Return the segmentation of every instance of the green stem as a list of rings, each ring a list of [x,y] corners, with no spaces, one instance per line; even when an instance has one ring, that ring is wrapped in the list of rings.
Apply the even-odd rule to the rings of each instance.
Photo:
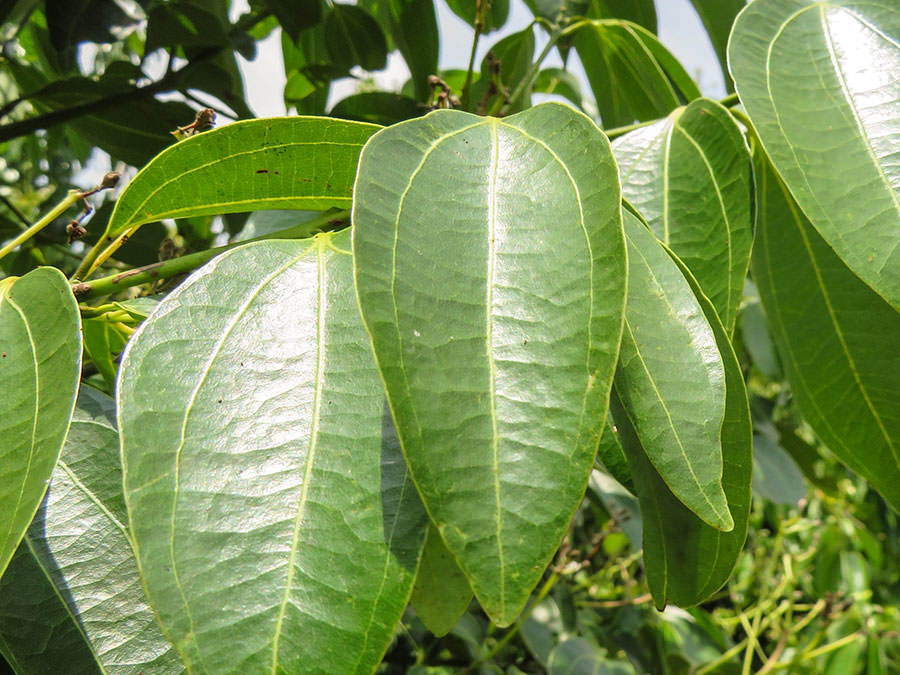
[[[731,107],[735,105],[740,104],[740,100],[737,93],[733,93],[719,100],[720,104],[725,107]]]
[[[0,249],[0,259],[42,230],[68,209],[81,198],[82,192],[78,190],[70,190],[62,201],[48,213],[34,224],[25,230],[7,244]]]
[[[477,47],[483,29],[485,9],[489,0],[479,0],[477,7],[476,18],[474,28],[474,36],[468,64],[466,79],[461,92],[461,105],[464,110],[468,111],[470,102],[470,92],[476,55]]]
[[[501,116],[506,113],[509,107],[521,97],[524,93],[532,88],[534,81],[539,73],[540,67],[563,33],[563,29],[556,25],[550,33],[548,42],[543,49],[522,80],[518,84],[506,103],[504,103],[499,112]]]
[[[73,293],[79,300],[107,295],[123,289],[162,279],[174,277],[191,271],[204,264],[219,254],[236,247],[252,242],[273,239],[299,239],[308,237],[318,231],[335,230],[336,226],[349,220],[349,211],[327,213],[291,228],[246,240],[164,261],[87,282],[77,282],[72,284]]]

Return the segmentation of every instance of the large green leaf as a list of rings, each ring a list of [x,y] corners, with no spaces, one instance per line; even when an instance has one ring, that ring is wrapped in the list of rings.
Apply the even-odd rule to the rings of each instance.
[[[665,119],[627,134],[614,142],[613,147],[619,166],[624,195],[647,220],[656,235],[675,252],[695,276],[730,333],[733,329],[748,267],[753,237],[750,210],[752,181],[749,151],[740,129],[725,108],[710,99],[700,99],[673,112]]]
[[[587,16],[591,18],[615,18],[628,20],[642,26],[652,33],[657,33],[657,14],[654,0],[591,0]]]
[[[253,243],[225,253],[194,274],[163,301],[130,341],[121,365],[118,392],[126,503],[141,572],[150,600],[188,668],[195,673],[297,672],[370,673],[381,659],[409,597],[426,531],[424,511],[405,467],[353,292],[349,231],[302,240]]]
[[[626,20],[593,20],[575,33],[574,45],[583,64],[597,104],[603,126],[608,128],[656,118],[666,115],[677,107],[701,95],[696,85],[680,64],[651,32]]]
[[[373,137],[362,153],[353,209],[357,291],[408,464],[427,509],[490,618],[505,626],[516,618],[555,551],[585,490],[602,428],[620,335],[625,288],[625,259],[616,168],[607,139],[587,117],[564,105],[549,102],[505,119],[484,118],[457,111],[442,111],[386,129]]]
[[[364,4],[370,6],[374,5],[381,22],[396,44],[410,70],[416,101],[425,102],[430,94],[429,76],[437,73],[440,39],[434,0],[370,0]]]
[[[691,0],[691,1],[709,36],[719,61],[728,91],[733,91],[733,84],[727,68],[727,49],[728,39],[736,16],[745,5],[747,0]]]
[[[649,230],[629,212],[624,211],[624,222],[629,255],[628,298],[619,364],[616,374],[616,390],[640,441],[654,467],[671,490],[687,507],[708,524],[727,532],[734,524],[722,485],[723,466],[720,433],[725,408],[726,386],[723,364],[713,331],[686,279]]]
[[[349,207],[359,153],[365,142],[379,127],[370,124],[317,117],[294,117],[243,121],[187,138],[162,152],[140,171],[119,197],[106,231],[108,237],[114,237],[141,224],[162,219],[269,209],[298,209],[323,210],[333,207]]]
[[[10,277],[0,281],[0,380],[3,384],[3,393],[0,397],[0,490],[0,576],[15,552],[45,493],[50,476],[62,450],[74,408],[81,368],[80,316],[75,299],[63,274],[55,268],[41,267],[19,278]]]
[[[436,636],[446,635],[457,623],[469,605],[472,599],[472,592],[467,579],[446,547],[437,530],[430,525],[410,601],[418,616],[429,630]]]
[[[66,443],[43,503],[0,584],[0,651],[16,668],[17,675],[54,673],[169,674],[182,671],[176,653],[162,633],[146,600],[124,522],[126,518],[122,489],[118,434],[114,425],[115,405],[112,399],[88,387],[82,387]]]
[[[721,429],[721,450],[723,459],[722,484],[735,527],[727,533],[705,524],[673,494],[654,467],[628,416],[615,398],[611,403],[621,441],[626,450],[640,502],[643,521],[644,558],[649,585],[658,608],[670,602],[680,606],[689,606],[699,603],[717,591],[729,577],[746,538],[751,501],[752,429],[747,395],[740,364],[729,341],[728,336],[711,303],[703,294],[685,266],[681,270],[694,293],[713,332],[724,368],[726,389],[724,418]]]
[[[900,138],[900,101],[895,74],[900,67],[900,8],[896,3],[865,0],[756,0],[738,16],[729,46],[729,63],[740,97],[770,159],[813,226],[847,265],[896,309],[900,309],[900,176],[896,169],[896,151]]]
[[[379,70],[385,67],[388,53],[386,39],[379,25],[369,13],[358,6],[334,3],[325,18],[324,29],[327,50],[332,62],[339,67],[347,69],[358,64],[365,70]]]
[[[900,348],[900,315],[848,269],[806,219],[770,165],[757,154],[758,208],[757,235],[752,262],[752,273],[796,401],[809,425],[842,462],[867,479],[896,510],[900,510],[900,382],[897,377]]]

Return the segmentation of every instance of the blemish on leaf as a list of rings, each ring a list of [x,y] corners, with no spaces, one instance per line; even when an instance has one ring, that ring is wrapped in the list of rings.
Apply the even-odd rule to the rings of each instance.
[[[254,173],[259,174],[267,174],[269,170],[265,169],[259,169]]]

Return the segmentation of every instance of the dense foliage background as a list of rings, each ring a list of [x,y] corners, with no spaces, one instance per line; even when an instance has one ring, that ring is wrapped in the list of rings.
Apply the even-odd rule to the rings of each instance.
[[[531,0],[535,24],[494,44],[485,60],[467,70],[437,71],[438,30],[433,3],[414,0],[361,0],[354,5],[308,0],[253,0],[248,11],[231,21],[229,0],[44,0],[0,1],[3,47],[1,69],[0,243],[14,239],[64,199],[67,207],[36,235],[0,261],[3,277],[20,276],[42,265],[84,281],[83,255],[101,238],[119,193],[140,167],[181,138],[202,132],[208,118],[196,113],[211,106],[219,121],[252,118],[235,55],[253,59],[258,41],[280,30],[286,80],[283,96],[290,111],[390,125],[441,108],[460,108],[481,114],[508,115],[532,106],[532,92],[559,97],[591,114],[613,138],[622,137],[619,165],[628,160],[626,133],[700,97],[692,79],[655,38],[656,14],[652,0],[579,3]],[[607,474],[596,470],[564,541],[522,616],[508,628],[495,627],[475,601],[442,638],[428,630],[412,608],[407,608],[378,673],[522,672],[788,673],[900,673],[900,519],[873,488],[834,457],[800,412],[763,313],[757,287],[768,272],[754,267],[746,283],[742,272],[729,302],[735,322],[734,342],[749,394],[753,425],[753,499],[747,540],[729,583],[701,606],[655,610],[642,561],[642,520],[636,497]],[[168,292],[218,247],[294,227],[292,238],[347,226],[348,214],[269,210],[220,216],[199,214],[145,224],[97,267],[93,277],[105,279],[143,266],[187,260],[157,279],[153,270],[132,274],[127,284],[91,286],[80,295],[84,342],[83,383],[112,395],[120,353],[159,295]],[[0,649],[13,673],[38,672],[14,661],[12,645],[47,598],[18,594],[30,572],[12,565],[0,583]],[[119,448],[105,397],[90,402],[90,388],[69,437]],[[510,12],[506,0],[481,3],[449,0],[450,8],[473,26],[474,42],[492,39]],[[721,61],[724,72],[727,36],[742,1],[695,2]],[[400,51],[413,76],[398,92],[376,91],[368,74],[384,68],[389,52]],[[567,69],[541,68],[534,36],[572,62],[581,57],[591,93]],[[89,191],[107,159],[122,181],[83,198],[69,191]],[[328,96],[335,80],[356,77],[359,92],[335,102]],[[564,32],[570,18],[604,19],[581,31]],[[749,127],[736,95],[721,102]],[[755,181],[777,181],[764,161],[757,162]],[[745,205],[758,217],[778,196]],[[652,220],[638,188],[632,196],[624,192]],[[61,617],[61,632],[80,630],[71,617]],[[898,335],[883,340],[897,355]],[[711,105],[696,115],[721,114]]]

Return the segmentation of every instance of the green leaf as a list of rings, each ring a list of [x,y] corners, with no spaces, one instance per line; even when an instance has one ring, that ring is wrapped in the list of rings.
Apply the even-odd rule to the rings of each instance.
[[[66,437],[75,403],[81,366],[80,316],[75,299],[63,274],[55,268],[41,267],[21,277],[8,277],[0,282],[0,382],[5,383],[0,403],[0,511],[0,576],[8,564],[41,502]]]
[[[473,595],[467,579],[449,551],[435,528],[430,525],[410,601],[418,616],[429,630],[437,637],[445,635],[452,630],[468,607]]]
[[[626,457],[620,443],[614,423],[609,413],[598,446],[597,460],[604,470],[629,490],[633,491],[633,485]]]
[[[605,129],[664,116],[679,106],[701,96],[699,90],[683,68],[654,35],[639,25],[619,20],[594,20],[576,32],[573,42],[584,67]]]
[[[604,658],[604,653],[599,648],[582,638],[574,637],[566,640],[555,647],[550,655],[548,663],[548,675],[632,675],[636,673],[633,666],[627,661],[615,661]]]
[[[126,529],[119,454],[119,439],[114,423],[115,407],[114,400],[88,387],[82,387],[66,443],[42,505],[0,584],[0,652],[15,665],[17,675],[55,672],[163,675],[182,672],[177,655],[162,633],[146,600]]]
[[[587,13],[587,17],[600,19],[611,18],[622,19],[633,22],[642,26],[652,33],[657,33],[657,14],[654,0],[591,0],[589,9]]]
[[[418,102],[426,102],[431,92],[428,77],[437,73],[440,40],[434,0],[369,0],[366,5],[370,7],[375,4],[374,10],[385,30],[395,42],[410,70],[415,98]]]
[[[747,0],[690,0],[700,18],[708,34],[719,61],[727,90],[732,92],[734,88],[727,66],[727,46],[730,33],[736,16],[746,5]]]
[[[322,5],[321,0],[264,0],[264,4],[275,14],[282,28],[293,40],[297,39],[301,30],[311,27],[319,23],[322,17]]]
[[[483,608],[494,621],[505,626],[516,618],[558,546],[588,481],[603,423],[620,333],[624,298],[625,263],[616,168],[606,138],[587,117],[561,104],[547,103],[502,120],[443,110],[378,132],[362,152],[353,208],[356,281],[364,321],[368,327],[409,468],[435,525],[468,578]]]
[[[293,117],[243,121],[187,138],[164,151],[139,172],[119,197],[105,234],[111,239],[141,224],[163,219],[270,209],[298,209],[325,210],[332,207],[349,207],[359,153],[365,142],[379,127],[370,124],[315,117]]]
[[[489,0],[489,6],[484,18],[483,33],[488,33],[503,27],[507,20],[510,8],[509,0]],[[474,28],[476,20],[476,9],[479,4],[479,0],[447,0],[447,6],[456,14]]]
[[[330,115],[334,117],[372,123],[386,126],[420,116],[426,112],[413,98],[389,92],[366,92],[347,97],[338,102],[330,111]]]
[[[725,407],[726,385],[722,358],[712,328],[687,280],[649,230],[626,210],[624,220],[629,257],[628,297],[619,363],[615,380],[616,391],[652,464],[675,495],[700,518],[713,527],[729,532],[734,525],[722,486],[723,462],[720,433]],[[623,422],[616,417],[617,428]]]
[[[218,256],[170,294],[131,339],[122,362],[118,389],[125,490],[131,528],[147,594],[188,669],[194,672],[299,672],[368,673],[380,662],[410,594],[426,530],[425,516],[403,461],[353,292],[349,231],[304,240],[251,243]]]
[[[811,223],[849,268],[895,308],[900,309],[900,186],[894,169],[897,144],[900,140],[900,104],[893,94],[896,88],[894,74],[900,66],[900,9],[893,3],[861,2],[857,0],[756,0],[738,16],[729,46],[729,64],[740,98],[772,163]]]
[[[636,552],[642,548],[643,528],[640,506],[638,500],[631,491],[613,477],[605,474],[600,471],[593,471],[590,482],[590,487],[600,498],[615,523],[627,537]]]
[[[348,69],[356,64],[365,70],[372,71],[383,69],[386,65],[387,55],[387,43],[383,32],[373,17],[363,9],[354,5],[339,4],[334,3],[324,20],[324,32],[326,43],[326,48],[331,59],[338,67]]]
[[[127,335],[122,332],[118,325],[103,318],[86,319],[82,324],[84,348],[91,361],[94,363],[111,392],[114,386],[117,370],[116,359],[122,351],[127,341]]]
[[[491,57],[486,55],[481,64],[481,76],[473,86],[471,96],[473,103],[483,102],[488,104],[485,113],[497,113],[519,83],[526,77],[534,59],[535,41],[533,28],[529,26],[524,30],[505,37],[493,45],[490,50]],[[517,101],[509,101],[509,110],[513,112],[521,111],[531,105],[531,93],[525,90]],[[493,63],[499,64],[499,79],[492,71]],[[488,89],[493,81],[498,90],[490,94]]]
[[[758,195],[757,233],[751,267],[762,303],[797,405],[814,431],[840,460],[871,483],[895,510],[900,510],[900,389],[897,376],[897,355],[900,350],[900,314],[854,275],[809,223],[771,167],[758,153],[755,157]]]
[[[610,402],[622,443],[626,450],[640,500],[643,528],[644,558],[648,581],[656,606],[662,608],[668,601],[683,607],[697,604],[714,594],[728,580],[746,538],[751,504],[752,430],[748,400],[740,364],[729,342],[727,335],[710,302],[701,294],[697,283],[682,264],[681,268],[714,332],[717,347],[722,357],[726,384],[725,412],[721,430],[721,443],[723,462],[722,484],[735,527],[726,533],[704,523],[675,497],[652,465],[617,397]]]
[[[548,68],[541,71],[535,81],[533,88],[534,93],[555,94],[566,98],[580,108],[584,104],[579,81],[571,72],[557,68]]]
[[[727,330],[732,333],[748,268],[753,236],[750,210],[752,181],[749,151],[741,131],[727,110],[715,101],[699,99],[672,113],[665,119],[617,138],[612,145],[619,165],[624,195],[647,220],[657,237],[670,247],[689,268],[715,307]]]
[[[753,476],[752,487],[754,494],[778,504],[795,506],[806,496],[807,486],[802,473],[789,454],[767,433],[754,434]]]
[[[143,296],[127,300],[117,301],[112,304],[129,313],[131,317],[139,321],[146,319],[157,306],[162,298],[159,296]]]
[[[586,14],[589,8],[590,0],[525,0],[525,3],[532,12],[535,17],[544,19],[554,25],[566,25],[571,17],[580,16]]]

